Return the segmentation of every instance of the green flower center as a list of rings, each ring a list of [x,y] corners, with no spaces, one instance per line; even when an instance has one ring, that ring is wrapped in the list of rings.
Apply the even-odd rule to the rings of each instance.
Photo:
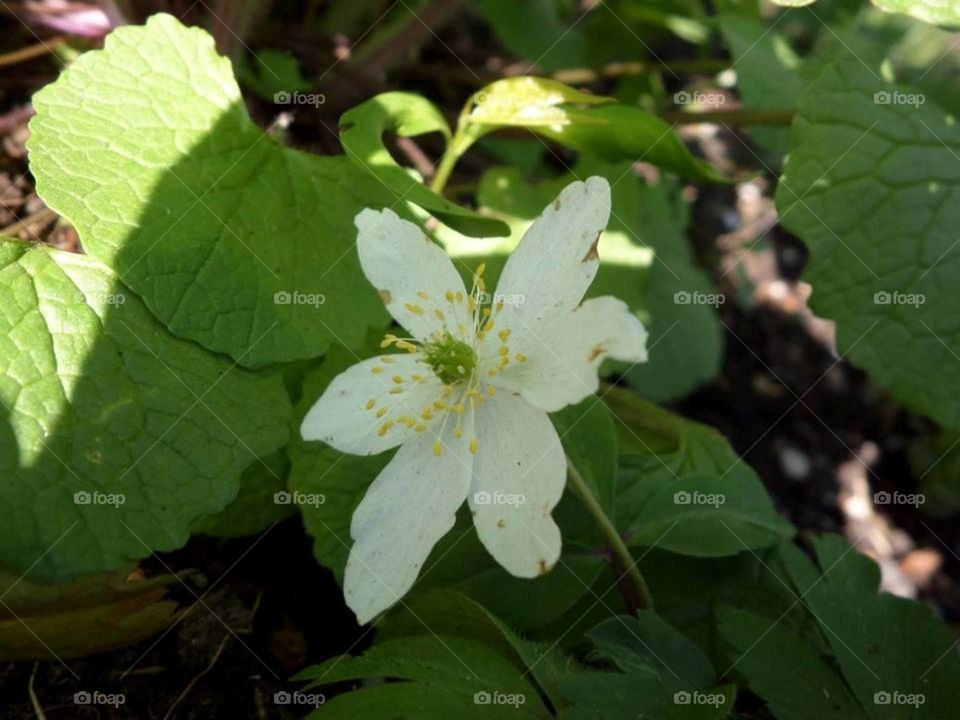
[[[453,385],[470,379],[476,366],[476,354],[470,345],[446,333],[441,339],[431,342],[424,346],[423,351],[426,359],[437,376],[447,385]]]

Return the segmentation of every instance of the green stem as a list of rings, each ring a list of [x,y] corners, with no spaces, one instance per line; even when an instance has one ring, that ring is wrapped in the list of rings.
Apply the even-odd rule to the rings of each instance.
[[[459,157],[459,155],[453,151],[451,144],[451,148],[447,150],[438,166],[429,188],[436,193],[441,194],[446,184]]]
[[[616,528],[587,484],[568,456],[567,459],[569,480],[580,496],[586,506],[607,538],[611,549],[618,558],[624,569],[623,577],[629,577],[635,591],[638,606],[643,609],[653,609],[654,605],[652,596],[645,580],[630,552]]]

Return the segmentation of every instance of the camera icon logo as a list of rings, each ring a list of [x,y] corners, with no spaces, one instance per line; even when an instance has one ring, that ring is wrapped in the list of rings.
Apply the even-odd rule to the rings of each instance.
[[[274,503],[278,505],[290,505],[293,499],[291,494],[287,491],[279,491],[274,494]]]
[[[490,493],[486,491],[480,491],[474,494],[474,505],[487,505],[491,504],[492,497]]]
[[[874,504],[886,505],[891,503],[891,494],[886,491],[879,491],[874,494]]]
[[[674,693],[673,700],[674,704],[681,705],[687,705],[691,704],[692,697],[690,692],[686,691],[679,691]]]
[[[283,104],[281,105],[289,104],[291,100],[291,96],[289,92],[285,91],[280,91],[275,93],[273,98],[274,104]]]
[[[75,504],[80,505],[87,505],[91,504],[92,498],[90,493],[86,491],[79,491],[74,494],[73,498]]]
[[[283,305],[290,305],[292,298],[290,293],[286,291],[279,291],[274,294],[274,304]]]
[[[490,693],[486,691],[479,691],[474,694],[473,699],[475,704],[480,705],[487,705],[491,703],[492,698]]]
[[[680,91],[675,93],[673,98],[675,104],[682,105],[690,103],[692,100],[692,96],[690,92],[684,91]]]
[[[879,91],[874,94],[874,103],[882,105],[890,105],[892,98],[891,93],[887,91]]]
[[[81,691],[74,694],[74,703],[78,705],[87,705],[91,704],[92,700],[91,694],[86,691]]]
[[[874,695],[873,699],[875,704],[880,705],[887,705],[891,704],[891,700],[892,698],[890,693],[886,691],[877,691]]]
[[[674,494],[673,498],[674,504],[681,505],[687,505],[691,503],[691,494],[687,491],[679,491]]]
[[[286,691],[278,691],[274,693],[273,701],[277,705],[289,705],[292,701],[292,697],[290,693]]]

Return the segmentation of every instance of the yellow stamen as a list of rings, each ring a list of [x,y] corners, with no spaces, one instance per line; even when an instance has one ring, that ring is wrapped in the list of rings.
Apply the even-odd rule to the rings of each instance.
[[[511,333],[511,329],[503,329],[499,331],[498,335],[502,343],[506,343]]]
[[[526,356],[522,354],[516,354],[515,359],[519,362],[525,362],[528,360],[527,356]]]
[[[410,303],[406,303],[405,308],[410,312],[416,315],[421,315],[424,313],[424,309],[420,305]]]
[[[469,450],[471,454],[476,454],[478,447],[478,442],[477,438],[472,438],[469,445]]]
[[[438,457],[442,455],[442,445],[439,439],[434,442],[433,447],[433,451],[434,455]]]
[[[384,407],[382,407],[377,411],[376,416],[377,418],[381,418],[388,412],[388,408]]]
[[[429,295],[424,291],[418,291],[417,294],[418,297],[424,300],[429,300]]]
[[[372,398],[367,401],[365,408],[368,410],[372,409],[375,405],[376,404],[376,400]]]

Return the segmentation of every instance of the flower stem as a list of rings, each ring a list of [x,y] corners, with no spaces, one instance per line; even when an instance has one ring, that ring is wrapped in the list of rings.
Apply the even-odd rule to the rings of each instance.
[[[603,509],[600,503],[568,456],[567,459],[569,480],[580,496],[587,508],[591,513],[606,537],[611,549],[623,567],[623,573],[617,581],[629,576],[636,598],[636,605],[642,609],[654,609],[653,599],[647,584],[644,578],[625,543],[611,520]]]

